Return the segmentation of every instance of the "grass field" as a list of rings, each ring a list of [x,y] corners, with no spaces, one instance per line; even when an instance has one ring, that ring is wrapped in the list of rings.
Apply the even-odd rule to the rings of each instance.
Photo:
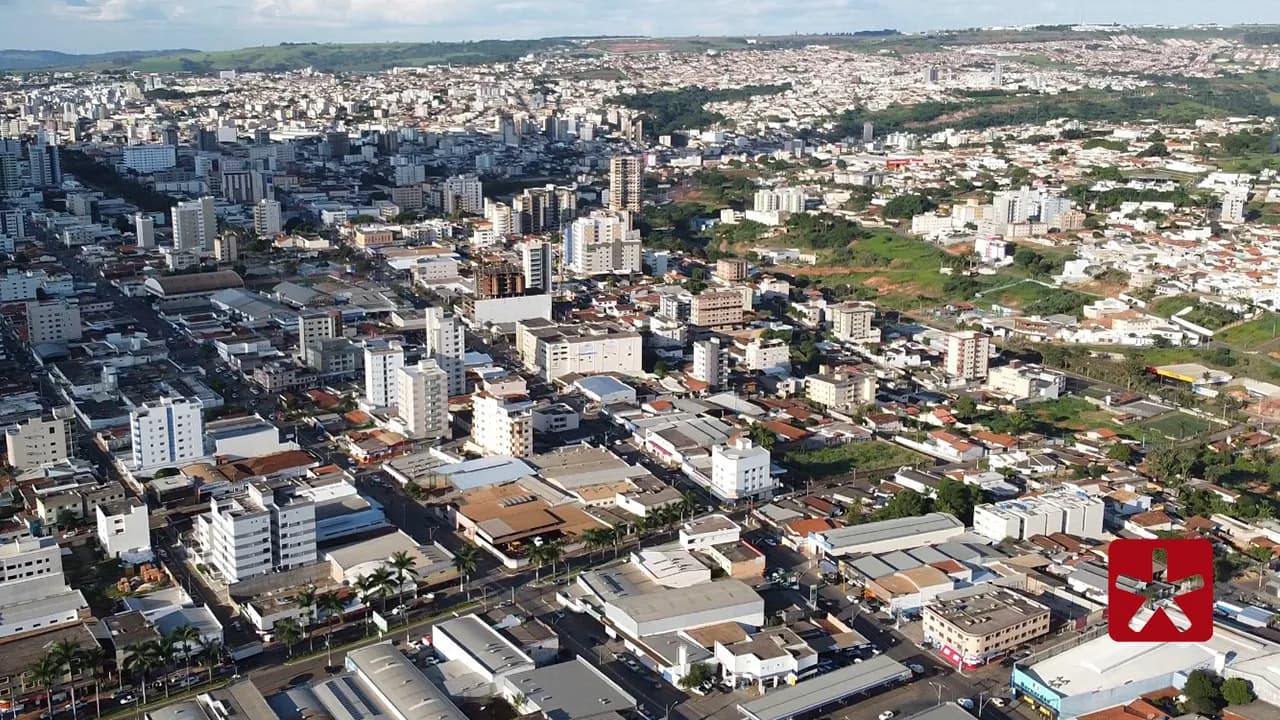
[[[1255,350],[1272,343],[1280,336],[1280,314],[1274,313],[1265,313],[1257,318],[1223,330],[1215,334],[1214,340],[1245,350]]]
[[[1176,295],[1174,296],[1162,297],[1150,302],[1148,306],[1148,311],[1152,314],[1167,318],[1172,316],[1188,307],[1196,305],[1198,301],[1194,296],[1188,295]]]
[[[801,475],[816,478],[847,474],[856,470],[861,471],[881,470],[914,464],[925,459],[922,455],[899,445],[874,440],[866,442],[856,442],[815,450],[789,452],[784,456],[784,463],[793,468]]]
[[[1026,408],[1027,414],[1040,421],[1064,430],[1080,431],[1114,426],[1112,415],[1081,398],[1075,397],[1064,397],[1057,400],[1032,404]]]
[[[1174,411],[1137,423],[1138,427],[1155,431],[1170,439],[1179,440],[1209,432],[1217,427],[1213,423],[1198,417],[1181,412]]]
[[[1096,299],[1095,297],[1071,290],[1047,286],[1038,282],[1028,280],[981,293],[980,303],[984,305],[997,305],[1021,309],[1032,314],[1052,314],[1065,311],[1078,316],[1082,307]]]

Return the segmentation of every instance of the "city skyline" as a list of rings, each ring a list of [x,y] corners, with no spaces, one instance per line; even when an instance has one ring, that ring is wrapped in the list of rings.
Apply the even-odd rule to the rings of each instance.
[[[10,21],[0,28],[0,47],[83,53],[184,48],[214,51],[285,42],[413,42],[537,38],[570,35],[720,36],[727,35],[774,35],[893,28],[906,32],[985,26],[1096,22],[1183,24],[1208,23],[1280,22],[1280,9],[1273,3],[1251,0],[1211,6],[1179,0],[1157,3],[1147,0],[1118,5],[1097,0],[1084,0],[1069,5],[992,0],[974,5],[956,0],[891,2],[884,0],[822,0],[798,6],[776,0],[707,0],[695,4],[663,0],[641,4],[584,2],[565,9],[551,3],[508,0],[484,7],[434,0],[379,2],[372,0],[220,0],[211,4],[163,0],[0,0]],[[504,24],[493,24],[495,14],[504,18]]]

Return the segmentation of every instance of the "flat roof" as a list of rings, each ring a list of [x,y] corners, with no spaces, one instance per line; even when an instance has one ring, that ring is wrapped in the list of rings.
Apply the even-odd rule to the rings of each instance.
[[[973,720],[973,714],[953,702],[948,702],[906,717],[901,720]]]
[[[547,717],[571,719],[592,717],[605,712],[618,712],[636,707],[636,699],[606,677],[585,658],[579,657],[574,660],[521,672],[504,679]]]
[[[783,720],[899,679],[910,679],[911,673],[907,667],[885,655],[878,655],[858,664],[849,665],[790,686],[768,692],[762,697],[738,706],[739,711],[750,720]]]
[[[638,623],[743,604],[749,602],[762,602],[760,596],[749,586],[739,580],[725,579],[681,588],[668,588],[640,595],[620,597],[609,601],[617,608]]]
[[[491,674],[498,675],[523,666],[534,667],[534,661],[510,641],[476,615],[472,614],[458,617],[434,625],[432,633],[443,632],[465,650]]]
[[[1050,613],[1048,608],[1026,597],[1006,588],[981,585],[973,588],[941,594],[925,607],[925,612],[934,614],[949,623],[962,633],[975,636],[985,636],[1023,623],[1032,618]]]
[[[833,547],[846,547],[911,537],[917,535],[949,530],[954,530],[958,533],[964,531],[964,524],[951,514],[945,513],[930,513],[923,516],[885,520],[825,531],[818,534]]]

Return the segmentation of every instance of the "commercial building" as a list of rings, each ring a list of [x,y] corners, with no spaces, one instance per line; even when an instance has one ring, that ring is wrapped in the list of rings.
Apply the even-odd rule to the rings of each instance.
[[[643,168],[643,159],[639,156],[614,156],[610,161],[609,210],[616,211],[639,212],[642,204]]]
[[[254,231],[260,236],[273,235],[282,231],[283,227],[281,205],[278,201],[269,198],[265,198],[255,203],[253,211],[253,223]]]
[[[175,397],[162,399],[134,407],[130,414],[132,464],[135,469],[145,471],[181,465],[204,456],[203,437],[203,405],[198,398]]]
[[[1056,399],[1066,392],[1066,378],[1064,374],[1046,369],[1041,366],[1014,361],[1006,365],[989,369],[986,385],[988,390],[1017,402],[1031,402]]]
[[[532,403],[527,401],[511,401],[481,392],[473,396],[472,442],[486,455],[495,455],[521,458],[531,456],[533,451],[533,436]]]
[[[196,542],[203,561],[219,573],[226,582],[233,583],[272,572],[314,563],[316,559],[316,510],[314,501],[297,494],[291,482],[251,481],[243,495],[210,499],[210,512],[196,517],[194,525]]]
[[[811,551],[831,557],[840,557],[857,554],[884,553],[926,545],[946,542],[966,532],[964,524],[950,513],[930,513],[923,516],[885,520],[811,533],[807,538]]]
[[[693,346],[693,362],[690,376],[694,379],[706,384],[708,390],[717,390],[729,380],[729,361],[727,348],[722,344],[719,338],[712,338],[707,340],[695,342]]]
[[[155,220],[150,216],[143,213],[135,213],[134,218],[135,240],[137,247],[145,249],[156,248],[155,227]]]
[[[615,325],[596,324],[559,325],[543,319],[524,320],[516,324],[517,349],[524,364],[528,369],[540,371],[547,380],[555,380],[570,374],[589,375],[604,373],[618,373],[637,376],[642,373],[642,338],[639,333],[624,330]]]
[[[243,679],[228,686],[200,693],[189,700],[176,702],[145,713],[146,720],[231,720],[279,720],[278,716],[250,679]]]
[[[55,628],[79,623],[90,616],[88,605],[80,591],[67,586],[63,574],[61,549],[54,537],[21,537],[0,545],[0,640],[44,633]]]
[[[448,381],[448,392],[450,397],[461,395],[466,393],[464,354],[465,350],[465,337],[462,325],[455,315],[446,315],[443,308],[431,307],[425,309],[425,334],[427,356],[435,361],[446,374]]]
[[[1049,535],[1055,533],[1064,533],[1084,538],[1099,538],[1103,536],[1103,520],[1105,504],[1102,499],[1073,489],[1061,488],[1044,494],[980,505],[974,509],[973,531],[999,542],[1007,538],[1026,539],[1036,535]]]
[[[585,720],[602,717],[617,717],[636,707],[636,698],[610,679],[596,667],[591,659],[578,656],[572,660],[538,668],[504,675],[496,683],[499,693],[510,702],[521,701],[517,706],[527,715],[537,713],[542,717],[560,720]]]
[[[846,666],[804,681],[766,693],[762,697],[737,705],[745,720],[788,720],[826,708],[833,709],[850,697],[893,684],[909,681],[912,676],[910,669],[885,655],[878,655],[860,663]]]
[[[860,373],[812,374],[804,378],[806,398],[826,408],[846,411],[874,403],[878,385],[875,375]]]
[[[146,505],[135,498],[129,498],[118,502],[98,504],[94,506],[97,536],[100,546],[108,557],[121,558],[133,561],[147,559],[151,556],[150,529],[150,517]]]
[[[431,631],[432,648],[444,659],[457,662],[488,683],[509,675],[531,671],[535,666],[534,661],[505,637],[500,634],[475,614],[468,614],[433,624]]]
[[[482,182],[475,174],[455,176],[446,179],[441,186],[442,202],[443,209],[446,214],[463,213],[473,215],[483,215],[484,209]]]
[[[239,236],[233,232],[222,232],[215,238],[213,246],[213,255],[215,262],[222,264],[227,264],[234,263],[239,260],[240,255],[239,246]]]
[[[1003,657],[1016,647],[1036,640],[1049,632],[1050,609],[1013,590],[996,586],[982,585],[937,595],[923,610],[923,637],[925,642],[938,648],[942,655],[962,669],[971,669]]]
[[[399,384],[400,372],[404,365],[404,352],[402,344],[395,341],[374,341],[366,344],[364,351],[364,374],[365,400],[372,408],[382,408],[396,405],[399,400]]]
[[[221,290],[243,288],[245,281],[235,272],[228,269],[214,272],[148,278],[144,284],[145,291],[160,300],[162,304],[210,297]]]
[[[739,542],[741,531],[739,526],[725,515],[715,514],[695,518],[681,525],[678,536],[680,546],[689,550],[704,550],[719,545]]]
[[[692,297],[689,302],[689,323],[694,326],[711,328],[738,325],[743,322],[744,312],[743,292],[735,289],[715,291],[705,291]]]
[[[376,720],[383,717],[392,720],[468,720],[453,703],[446,692],[433,683],[402,653],[388,642],[351,650],[346,654],[345,667],[349,674],[328,679],[313,686],[312,693],[319,701],[328,717],[345,720]],[[373,706],[366,704],[366,698]]]
[[[945,334],[945,352],[944,369],[947,376],[966,381],[987,378],[991,345],[990,336],[974,331],[958,331]]]
[[[750,497],[769,497],[779,484],[771,474],[771,454],[766,448],[756,446],[743,435],[732,437],[727,446],[715,446],[712,451],[712,466],[710,491],[722,500],[735,501]]]
[[[73,406],[61,406],[53,409],[51,413],[31,418],[6,428],[5,435],[8,464],[16,471],[22,471],[65,460],[73,456],[73,447],[75,415]]]
[[[597,210],[588,216],[577,219],[565,227],[563,259],[564,267],[575,274],[588,276],[638,273],[642,272],[642,244],[639,230],[632,230],[626,217]]]
[[[149,145],[129,145],[124,148],[123,153],[122,166],[141,174],[148,174],[176,167],[176,149],[173,145],[159,144]]]
[[[839,341],[858,343],[868,342],[873,343],[881,341],[879,329],[873,327],[876,308],[874,304],[852,301],[829,306],[826,310],[831,320],[833,334]]]
[[[416,365],[398,368],[396,383],[396,399],[397,415],[404,427],[407,435],[414,439],[448,438],[451,434],[449,418],[449,384],[447,375],[435,360],[423,360]]]
[[[714,655],[719,667],[719,676],[735,688],[741,685],[754,686],[762,692],[769,687],[776,687],[790,679],[794,680],[818,664],[818,652],[788,627],[766,629],[752,636],[721,637],[714,640]]]
[[[32,345],[47,343],[62,343],[81,339],[83,332],[79,304],[74,300],[59,299],[43,301],[29,301],[25,304],[26,316],[26,341]]]
[[[605,603],[605,617],[609,625],[630,638],[638,639],[729,622],[738,622],[751,627],[761,627],[764,623],[764,604],[762,598],[749,586],[738,580],[724,579],[680,588],[661,588],[635,595],[617,597]]]

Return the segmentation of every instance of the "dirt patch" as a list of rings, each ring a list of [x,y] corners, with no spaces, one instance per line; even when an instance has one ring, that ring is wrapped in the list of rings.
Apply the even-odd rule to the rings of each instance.
[[[974,253],[973,245],[968,243],[961,243],[956,245],[944,246],[941,248],[944,253],[954,256],[961,257]]]

